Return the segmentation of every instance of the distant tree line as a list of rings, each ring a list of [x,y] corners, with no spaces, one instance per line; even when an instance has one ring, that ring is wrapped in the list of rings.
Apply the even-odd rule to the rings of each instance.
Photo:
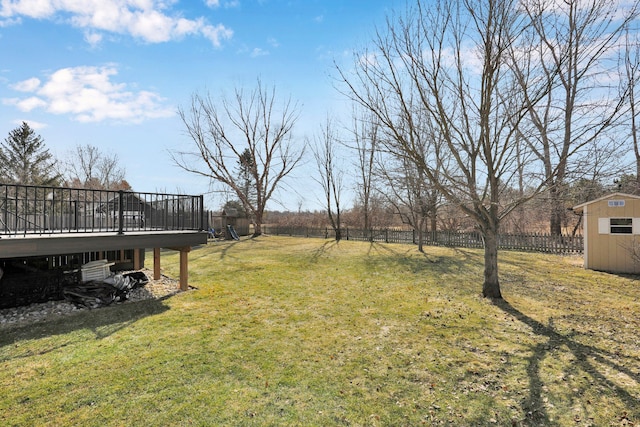
[[[43,186],[65,186],[75,188],[86,188],[100,190],[132,190],[125,178],[125,168],[121,165],[117,154],[102,151],[98,148],[89,144],[77,146],[63,158],[56,159],[46,146],[44,139],[33,130],[26,122],[22,122],[20,126],[10,131],[8,135],[0,145],[0,183]]]
[[[400,199],[389,201],[381,197],[370,203],[367,221],[364,214],[365,207],[356,201],[341,211],[341,223],[343,228],[370,229],[396,228],[401,229],[416,229],[411,210],[404,205],[404,201]],[[636,186],[636,175],[630,174],[606,183],[588,180],[579,180],[569,185],[562,218],[562,235],[581,235],[582,216],[574,213],[570,208],[584,202],[615,192],[640,195]],[[532,233],[549,234],[549,196],[543,192],[534,197],[520,208],[513,211],[503,219],[500,229],[500,233],[515,234],[525,234]],[[292,211],[284,210],[267,210],[265,214],[265,223],[272,225],[319,228],[332,227],[325,209]],[[440,207],[433,223],[429,217],[428,225],[425,225],[425,232],[434,231],[470,232],[476,229],[475,222],[455,206],[444,203]]]

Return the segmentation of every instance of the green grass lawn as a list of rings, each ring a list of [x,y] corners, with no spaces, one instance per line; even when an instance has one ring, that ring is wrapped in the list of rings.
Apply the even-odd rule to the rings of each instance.
[[[604,426],[636,425],[640,424],[640,288],[638,279],[584,270],[580,258],[501,251],[500,274],[505,302],[495,304],[481,297],[483,252],[428,247],[423,255],[412,246],[262,236],[252,240],[212,243],[190,253],[190,285],[198,288],[163,300],[131,303],[51,319],[45,322],[0,328],[0,425],[101,426],[282,426],[408,426],[429,425],[480,426]],[[163,274],[178,277],[178,253],[162,253]]]

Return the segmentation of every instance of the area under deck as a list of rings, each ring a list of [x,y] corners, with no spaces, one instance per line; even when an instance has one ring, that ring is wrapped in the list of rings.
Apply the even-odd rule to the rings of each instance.
[[[141,268],[140,250],[154,249],[154,279],[160,279],[160,248],[167,248],[180,252],[180,289],[188,289],[188,254],[193,247],[207,243],[204,209],[202,196],[84,189],[73,188],[0,184],[0,259],[56,256],[61,255],[124,250],[134,250],[133,269]]]
[[[154,279],[160,279],[160,249],[165,248],[180,251],[180,290],[188,290],[188,254],[192,248],[207,243],[208,233],[197,231],[163,231],[149,232],[134,232],[122,234],[104,233],[53,234],[14,236],[0,236],[0,259],[9,258],[35,257],[78,253],[133,249],[154,249]],[[138,270],[141,266],[139,259],[134,259],[134,268]],[[138,251],[133,251],[136,256]]]

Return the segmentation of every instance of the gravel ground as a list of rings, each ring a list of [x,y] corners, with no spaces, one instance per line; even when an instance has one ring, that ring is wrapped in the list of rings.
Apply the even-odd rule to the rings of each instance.
[[[53,301],[25,306],[5,309],[0,310],[0,329],[11,325],[40,322],[48,319],[53,316],[62,316],[88,309],[83,307],[79,307],[72,303],[65,300]],[[132,290],[127,301],[123,302],[124,304],[147,299],[161,298],[169,296],[179,292],[179,282],[176,280],[163,275],[159,280],[153,280],[153,271],[146,269],[140,270],[145,273],[150,280],[145,286]]]

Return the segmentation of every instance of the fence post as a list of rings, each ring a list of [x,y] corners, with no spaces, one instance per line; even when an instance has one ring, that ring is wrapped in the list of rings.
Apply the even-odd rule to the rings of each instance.
[[[199,195],[201,196],[198,196],[199,200],[199,207],[201,214],[201,216],[200,221],[201,221],[199,229],[201,231],[205,230],[205,219],[204,200],[203,195]]]
[[[118,219],[119,223],[118,230],[118,234],[123,234],[124,212],[124,194],[123,190],[119,190],[119,202]]]

